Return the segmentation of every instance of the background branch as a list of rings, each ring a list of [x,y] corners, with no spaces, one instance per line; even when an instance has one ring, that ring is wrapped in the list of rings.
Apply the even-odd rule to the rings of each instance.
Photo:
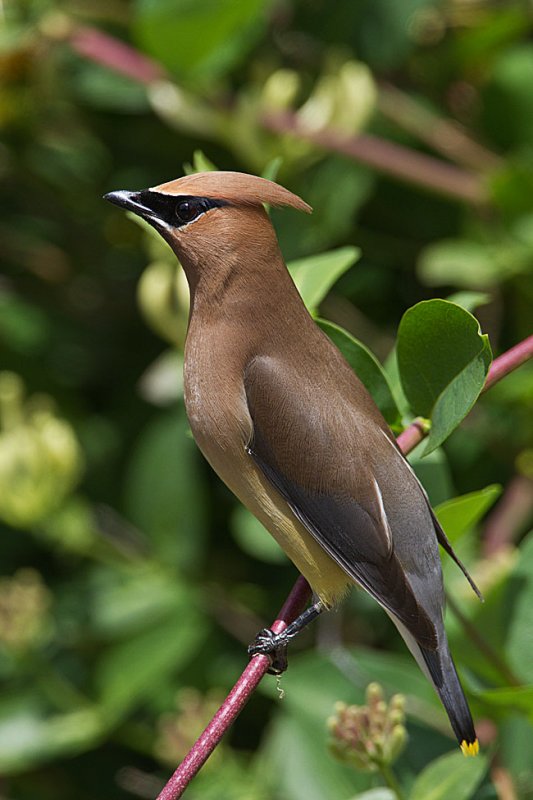
[[[293,111],[265,113],[257,120],[265,130],[282,135],[290,135],[302,140],[308,141],[329,152],[335,152],[371,167],[378,172],[425,189],[469,204],[480,205],[488,203],[490,199],[488,188],[482,178],[474,173],[412,149],[373,135],[347,136],[332,129],[325,128],[313,131],[304,126]],[[89,26],[71,28],[67,38],[70,46],[81,56],[117,72],[147,87],[163,79],[172,85],[164,68],[122,41]],[[228,100],[221,111],[227,112]],[[187,119],[182,124],[187,128]]]
[[[326,128],[316,131],[308,130],[299,120],[295,113],[287,111],[263,115],[261,119],[262,125],[268,130],[282,134],[289,134],[303,140],[311,142],[321,149],[340,154],[371,167],[378,172],[437,193],[476,205],[487,203],[489,199],[488,189],[478,176],[428,155],[373,135],[363,134],[354,137],[339,133],[334,130]]]

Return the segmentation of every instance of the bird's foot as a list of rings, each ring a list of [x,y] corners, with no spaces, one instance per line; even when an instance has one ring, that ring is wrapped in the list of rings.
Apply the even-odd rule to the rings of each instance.
[[[274,675],[280,675],[287,669],[288,663],[287,649],[288,643],[291,637],[284,632],[277,634],[267,628],[263,628],[257,635],[254,642],[249,645],[248,652],[250,656],[260,655],[266,655],[270,661],[270,666],[267,673]]]
[[[288,644],[305,626],[319,615],[324,609],[323,603],[319,600],[301,614],[283,631],[277,634],[267,628],[262,629],[257,635],[254,641],[248,648],[248,652],[252,657],[259,654],[266,655],[270,660],[271,664],[268,673],[275,675],[280,675],[286,670],[288,665],[287,648]]]

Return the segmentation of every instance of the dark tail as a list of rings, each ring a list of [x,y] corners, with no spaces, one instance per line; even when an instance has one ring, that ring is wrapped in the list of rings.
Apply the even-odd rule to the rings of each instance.
[[[436,651],[429,650],[419,645],[420,652],[431,676],[432,680],[447,714],[464,756],[473,756],[478,754],[479,746],[470,710],[457,674],[457,672],[445,638]]]

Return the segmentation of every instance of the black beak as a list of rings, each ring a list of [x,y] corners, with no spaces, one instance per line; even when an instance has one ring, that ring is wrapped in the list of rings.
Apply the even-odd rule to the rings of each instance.
[[[153,227],[167,240],[176,223],[175,210],[176,198],[149,190],[144,190],[137,192],[133,192],[125,190],[119,190],[104,195],[104,199],[124,209],[129,210],[145,220]]]
[[[153,211],[141,202],[141,192],[134,192],[123,190],[106,193],[103,198],[122,208],[132,211],[142,217],[153,216]]]

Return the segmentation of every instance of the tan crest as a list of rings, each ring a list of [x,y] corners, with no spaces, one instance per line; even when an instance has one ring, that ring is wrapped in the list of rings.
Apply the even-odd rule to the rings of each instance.
[[[275,206],[290,206],[298,210],[308,213],[312,213],[312,208],[300,198],[283,187],[269,180],[245,173],[226,171],[213,171],[192,174],[151,188],[151,191],[172,195],[190,195],[222,199],[235,204],[254,205],[265,203]]]

